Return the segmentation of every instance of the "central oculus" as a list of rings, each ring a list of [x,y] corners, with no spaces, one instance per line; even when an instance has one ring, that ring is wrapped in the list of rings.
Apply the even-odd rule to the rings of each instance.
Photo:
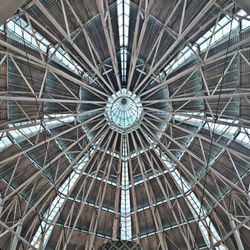
[[[122,133],[127,133],[132,131],[138,128],[141,122],[143,113],[143,108],[139,97],[134,94],[128,90],[123,88],[108,98],[108,101],[105,110],[105,116],[107,121],[111,128]]]

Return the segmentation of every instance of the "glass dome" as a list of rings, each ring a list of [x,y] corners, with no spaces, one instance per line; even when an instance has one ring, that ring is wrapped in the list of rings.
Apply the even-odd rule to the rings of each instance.
[[[126,89],[121,89],[110,97],[109,98],[106,106],[105,113],[106,119],[111,127],[116,130],[121,132],[124,133],[132,131],[137,128],[140,124],[142,116],[143,110],[143,108],[139,97],[134,94],[130,91]]]

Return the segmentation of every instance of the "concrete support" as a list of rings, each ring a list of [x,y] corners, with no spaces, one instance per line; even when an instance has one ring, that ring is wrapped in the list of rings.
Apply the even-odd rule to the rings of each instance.
[[[1,0],[0,17],[0,25],[1,25],[16,12],[19,8],[23,6],[27,0]]]
[[[245,11],[250,15],[250,1],[248,0],[234,0],[234,1],[238,7],[239,7]]]

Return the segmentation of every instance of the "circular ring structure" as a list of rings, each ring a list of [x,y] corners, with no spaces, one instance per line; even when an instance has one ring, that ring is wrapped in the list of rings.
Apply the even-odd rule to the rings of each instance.
[[[138,128],[142,119],[143,113],[143,108],[139,97],[134,94],[130,91],[126,89],[122,89],[109,97],[105,110],[105,116],[107,121],[111,127],[113,129],[122,133],[127,133],[132,131]]]

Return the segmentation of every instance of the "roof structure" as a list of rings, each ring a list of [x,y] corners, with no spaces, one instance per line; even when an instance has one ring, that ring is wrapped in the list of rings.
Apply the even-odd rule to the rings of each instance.
[[[0,245],[0,249],[106,249],[110,246],[118,246],[117,240],[129,245],[146,250],[199,249],[240,250],[249,249],[250,243],[250,39],[250,16],[230,0],[56,0],[31,0],[22,5],[0,28]]]

